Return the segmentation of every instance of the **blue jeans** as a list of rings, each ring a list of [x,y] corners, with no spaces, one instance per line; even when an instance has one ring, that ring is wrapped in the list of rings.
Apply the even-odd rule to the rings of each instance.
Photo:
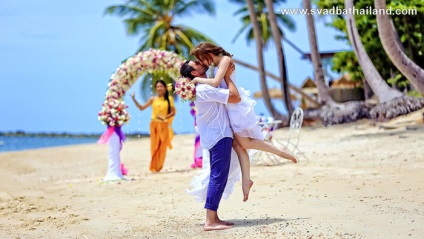
[[[225,137],[216,143],[213,148],[209,150],[210,154],[210,165],[211,169],[210,178],[206,199],[205,208],[210,210],[217,211],[218,207],[224,191],[228,178],[231,159],[231,155],[232,145],[233,139],[229,137]]]

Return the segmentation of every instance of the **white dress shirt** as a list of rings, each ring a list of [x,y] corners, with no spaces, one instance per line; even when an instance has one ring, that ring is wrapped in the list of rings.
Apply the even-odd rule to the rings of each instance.
[[[233,138],[233,133],[231,128],[226,106],[229,96],[229,89],[216,88],[206,84],[196,84],[196,99],[194,102],[198,112],[196,119],[197,126],[200,136],[200,143],[203,148],[210,149],[220,140],[225,137]]]

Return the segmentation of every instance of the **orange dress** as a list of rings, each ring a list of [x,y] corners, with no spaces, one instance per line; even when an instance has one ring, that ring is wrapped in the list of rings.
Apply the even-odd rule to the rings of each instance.
[[[172,123],[174,117],[170,117],[170,118],[164,121],[157,119],[158,115],[164,117],[168,114],[168,103],[164,97],[158,97],[153,100],[152,106],[152,113],[150,127],[151,151],[151,156],[150,171],[155,172],[159,172],[163,167],[166,156],[166,152],[168,147],[172,150],[172,145],[171,143],[174,133],[173,134]],[[174,99],[169,95],[169,100],[170,106],[175,108],[174,103]]]

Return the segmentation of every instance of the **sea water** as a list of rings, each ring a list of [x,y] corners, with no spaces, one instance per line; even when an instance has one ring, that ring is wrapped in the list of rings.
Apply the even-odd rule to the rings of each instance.
[[[48,137],[26,136],[0,136],[0,152],[15,151],[30,149],[42,148],[60,146],[80,144],[95,143],[99,138],[88,137],[82,138],[84,137]]]

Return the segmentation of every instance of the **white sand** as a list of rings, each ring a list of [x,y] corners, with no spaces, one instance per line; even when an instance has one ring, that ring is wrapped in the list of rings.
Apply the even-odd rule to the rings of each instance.
[[[198,170],[191,170],[194,135],[177,135],[173,142],[175,148],[169,152],[163,173],[153,174],[148,171],[149,157],[149,139],[131,140],[125,143],[122,153],[123,162],[129,170],[128,181],[119,183],[101,183],[107,168],[107,146],[94,144],[5,153],[0,154],[1,189],[0,194],[0,238],[424,238],[424,125],[419,115],[422,111],[414,115],[397,119],[385,124],[386,129],[367,121],[325,128],[302,128],[300,146],[311,160],[301,159],[297,165],[287,163],[272,167],[252,166],[252,178],[255,182],[248,202],[243,203],[240,182],[230,199],[221,203],[220,218],[235,222],[235,227],[229,230],[206,232],[202,230],[205,213],[202,203],[195,203],[193,198],[185,193],[185,189]],[[275,131],[274,138],[281,139],[287,136],[288,129]]]

